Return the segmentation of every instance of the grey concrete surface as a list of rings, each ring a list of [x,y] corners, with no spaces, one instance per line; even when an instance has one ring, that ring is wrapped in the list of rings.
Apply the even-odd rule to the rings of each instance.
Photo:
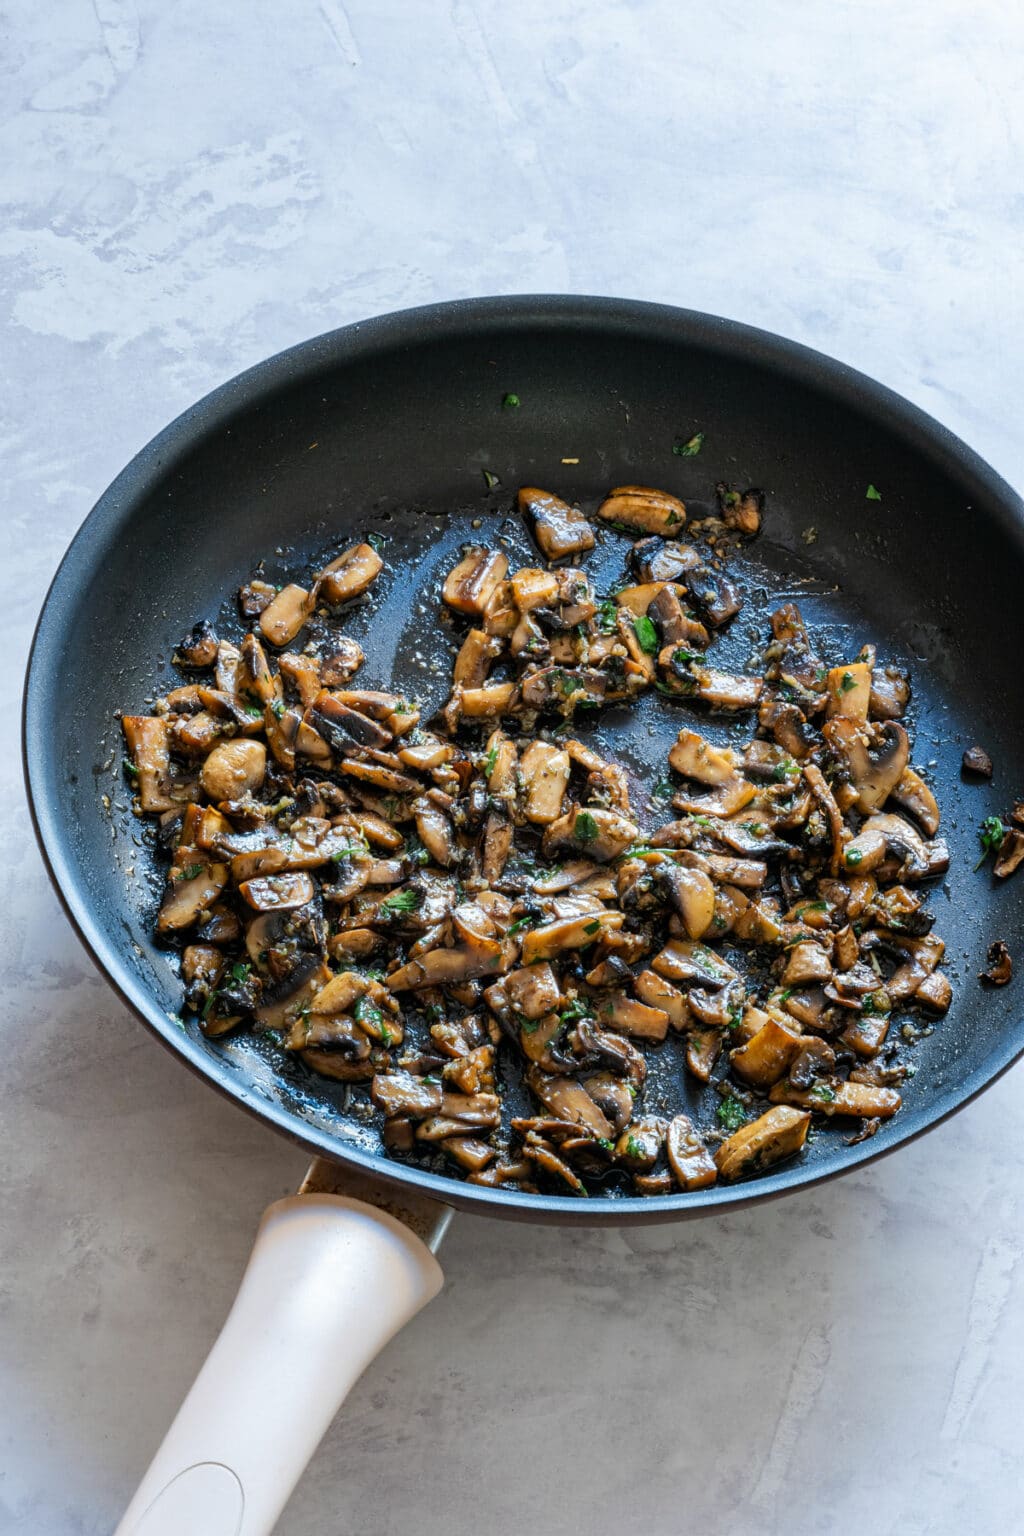
[[[636,295],[733,315],[820,347],[884,379],[965,436],[1014,484],[1023,486],[1024,109],[1020,7],[958,0],[709,0],[422,0],[247,0],[10,0],[0,21],[3,603],[0,908],[0,1531],[6,1536],[102,1536],[110,1530],[227,1310],[262,1205],[295,1185],[303,1159],[186,1075],[136,1026],[89,968],[48,889],[22,807],[16,721],[22,664],[37,607],[65,544],[95,498],[132,453],[192,398],[264,355],[321,330],[378,311],[461,294],[553,290]],[[898,1157],[828,1189],[723,1219],[638,1233],[574,1234],[459,1219],[444,1252],[448,1289],[367,1374],[320,1449],[281,1526],[290,1536],[643,1533],[925,1536],[1021,1529],[1020,1401],[1024,1355],[1024,1112],[1019,1069],[960,1118]]]

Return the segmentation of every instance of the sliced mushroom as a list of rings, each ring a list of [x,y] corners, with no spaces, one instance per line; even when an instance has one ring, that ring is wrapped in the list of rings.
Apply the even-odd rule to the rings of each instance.
[[[764,493],[760,489],[750,488],[741,493],[732,490],[724,483],[719,483],[716,488],[721,518],[727,525],[748,536],[754,536],[760,529],[765,499]]]
[[[321,663],[320,674],[323,687],[329,689],[344,688],[351,680],[363,664],[365,657],[361,646],[353,639],[343,636],[334,638],[335,650]]]
[[[209,855],[195,848],[181,847],[176,852],[156,922],[157,934],[164,935],[176,933],[192,925],[200,915],[214,905],[227,885],[229,872],[228,865],[211,860]]]
[[[993,762],[987,751],[979,745],[972,745],[965,750],[962,757],[962,769],[967,773],[988,779],[993,776]]]
[[[399,1069],[394,1069],[385,1075],[378,1075],[373,1078],[370,1091],[373,1102],[389,1116],[401,1115],[415,1120],[440,1112],[442,1107],[443,1091],[439,1080],[417,1077]]]
[[[281,588],[260,615],[259,626],[266,639],[275,646],[282,647],[290,643],[309,620],[315,607],[315,596],[300,585],[291,583]]]
[[[869,706],[869,711],[871,719],[898,719],[903,716],[910,698],[910,687],[905,673],[899,668],[888,666],[881,671],[876,667],[873,672]]]
[[[641,582],[674,581],[685,572],[701,565],[701,558],[697,550],[690,546],[656,537],[648,537],[633,545],[629,558],[631,567]]]
[[[339,606],[363,594],[383,569],[383,561],[375,549],[369,543],[359,543],[348,548],[321,570],[318,579],[319,591],[325,602],[332,606]]]
[[[525,1074],[528,1086],[544,1106],[559,1118],[583,1126],[598,1140],[611,1140],[612,1126],[582,1084],[574,1078],[551,1076],[531,1066]]]
[[[638,840],[640,830],[633,822],[615,812],[596,808],[575,808],[546,827],[543,839],[543,851],[546,858],[563,848],[573,848],[600,863],[607,862],[623,853],[629,846]]]
[[[716,907],[716,889],[709,875],[698,868],[688,868],[670,864],[662,867],[658,873],[658,886],[667,892],[671,903],[680,918],[687,937],[692,940],[701,940],[713,924]]]
[[[734,585],[726,576],[707,567],[702,566],[687,573],[686,579],[688,598],[702,620],[713,628],[721,628],[737,615],[743,607],[743,599]]]
[[[819,1079],[811,1088],[797,1089],[788,1081],[778,1082],[770,1091],[769,1098],[775,1104],[794,1105],[830,1117],[838,1115],[857,1117],[890,1118],[901,1106],[901,1096],[894,1090],[853,1081]]]
[[[732,749],[715,747],[697,732],[683,727],[668,755],[670,765],[683,776],[713,787],[721,786],[734,778],[736,766],[736,754]]]
[[[264,779],[266,768],[266,749],[262,743],[251,740],[234,740],[221,744],[213,749],[203,764],[200,779],[203,790],[210,799],[218,802],[240,800],[260,788]]]
[[[597,1016],[601,1025],[634,1038],[657,1042],[664,1040],[667,1033],[669,1016],[664,1010],[636,1001],[620,991],[611,994],[601,1002],[597,1009]]]
[[[210,622],[204,619],[196,623],[188,634],[178,644],[175,654],[175,663],[190,668],[205,669],[213,666],[217,659],[218,647],[217,636]]]
[[[524,813],[529,822],[547,827],[561,816],[563,798],[570,778],[570,761],[568,753],[537,739],[529,745],[519,761],[525,794]]]
[[[534,537],[544,555],[550,562],[593,549],[595,542],[594,531],[585,516],[578,510],[552,494],[533,487],[524,487],[519,490],[517,498],[519,510],[531,524]]]
[[[764,686],[763,679],[755,676],[730,674],[718,669],[694,664],[692,671],[696,681],[695,695],[714,708],[729,711],[747,710],[756,707]]]
[[[915,818],[927,837],[934,837],[940,825],[940,812],[934,792],[913,768],[907,767],[890,793],[890,799]]]
[[[872,683],[872,668],[865,663],[855,662],[847,665],[840,665],[829,670],[826,681],[827,699],[827,712],[830,717],[839,716],[862,723],[867,722]]]
[[[475,628],[470,630],[455,660],[453,671],[453,683],[464,687],[477,688],[485,683],[492,663],[502,652],[502,642],[484,631]]]
[[[667,1124],[664,1119],[654,1116],[647,1116],[632,1122],[621,1134],[614,1148],[615,1160],[633,1172],[645,1172],[650,1170],[656,1163],[666,1136]]]
[[[722,1143],[715,1155],[715,1163],[722,1178],[732,1180],[762,1172],[778,1162],[795,1154],[805,1143],[811,1119],[810,1113],[785,1105],[778,1105],[754,1121],[742,1127]]]
[[[526,933],[522,946],[522,960],[524,965],[531,965],[541,960],[551,960],[564,952],[582,950],[607,934],[622,927],[625,920],[621,912],[601,910],[559,920],[539,926]]]
[[[170,730],[166,721],[154,716],[123,716],[122,725],[133,767],[136,775],[140,807],[146,814],[173,810],[178,803],[172,791],[172,780],[170,762]]]
[[[467,548],[462,558],[445,579],[442,596],[445,602],[456,611],[474,618],[482,617],[490,599],[508,571],[508,560],[504,553],[489,551],[481,546],[472,546]]]
[[[629,485],[614,488],[598,510],[598,517],[608,523],[617,524],[626,529],[650,534],[675,535],[686,522],[686,508],[682,501],[667,493],[646,487]]]
[[[531,1022],[557,1010],[561,1001],[561,993],[557,977],[550,964],[540,962],[510,972],[501,983],[509,1006]]]
[[[989,946],[987,952],[987,969],[979,973],[979,979],[994,986],[1004,986],[1012,979],[1012,958],[1004,940],[995,940]]]
[[[832,975],[832,964],[829,953],[816,941],[800,941],[790,950],[781,981],[782,987],[796,987],[818,984],[829,980]]]
[[[733,1070],[746,1082],[757,1088],[766,1089],[785,1076],[800,1051],[802,1043],[802,1036],[779,1020],[769,1016],[763,1026],[743,1045],[730,1052],[730,1063]]]
[[[714,1161],[689,1118],[685,1115],[679,1114],[669,1124],[666,1139],[666,1148],[669,1165],[676,1182],[683,1191],[690,1191],[707,1187],[716,1181],[717,1169]]]
[[[1009,828],[999,846],[993,869],[996,878],[1005,879],[1014,873],[1024,859],[1024,832],[1015,828]]]

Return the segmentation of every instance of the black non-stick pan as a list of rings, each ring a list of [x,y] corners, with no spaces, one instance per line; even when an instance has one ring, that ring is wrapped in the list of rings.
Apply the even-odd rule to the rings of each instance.
[[[453,1206],[534,1221],[625,1223],[686,1217],[792,1190],[866,1163],[936,1124],[994,1080],[1024,1048],[1014,989],[982,990],[976,976],[995,937],[1021,956],[1024,909],[1016,888],[976,871],[978,824],[1024,791],[1024,693],[1018,684],[1024,636],[1024,504],[994,472],[944,429],[889,391],[831,360],[761,332],[690,312],[617,300],[517,297],[429,307],[345,328],[270,359],[211,394],[148,445],[105,493],[74,540],[49,592],[34,642],[25,697],[25,763],[40,846],[71,921],[114,988],[169,1048],[221,1090],[314,1153],[376,1182],[398,1204],[426,1197]],[[224,601],[263,558],[269,580],[285,581],[369,530],[384,536],[387,576],[354,625],[367,653],[366,686],[397,684],[429,703],[442,701],[451,641],[437,621],[437,582],[463,541],[503,539],[511,555],[531,548],[513,512],[516,486],[531,482],[589,506],[618,482],[657,484],[700,508],[718,479],[767,491],[766,525],[737,568],[748,602],[721,654],[741,663],[779,600],[794,599],[837,656],[872,640],[880,656],[911,668],[915,761],[937,788],[951,854],[950,873],[933,898],[956,995],[950,1014],[917,1044],[900,1114],[859,1146],[834,1131],[819,1134],[798,1160],[757,1181],[649,1200],[610,1195],[583,1201],[478,1187],[382,1158],[375,1129],[344,1110],[342,1087],[281,1066],[279,1057],[248,1034],[209,1042],[180,1012],[180,985],[167,955],[151,940],[154,891],[143,834],[120,778],[119,708],[143,709],[181,634],[199,617],[228,619]],[[640,778],[656,772],[683,717],[653,696],[629,717],[610,712],[592,729]],[[234,1466],[244,1512],[230,1525],[236,1486],[210,1470],[204,1504],[224,1498],[224,1531],[267,1531],[267,1501]],[[977,740],[997,765],[992,784],[964,783],[959,758]],[[623,550],[608,540],[588,563],[600,584],[621,572]],[[164,1532],[163,1497],[148,1518],[137,1500],[125,1531]],[[190,1499],[197,1475],[186,1458],[174,1497]],[[660,1090],[687,1103],[681,1075],[666,1070]],[[701,454],[679,457],[672,445],[702,430]],[[264,1463],[264,1480],[279,1489],[296,1470]],[[226,1449],[202,1462],[234,1467]]]

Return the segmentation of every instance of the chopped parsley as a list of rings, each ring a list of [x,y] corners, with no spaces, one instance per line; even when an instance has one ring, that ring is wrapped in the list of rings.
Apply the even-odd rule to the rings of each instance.
[[[642,1143],[637,1141],[631,1133],[626,1140],[626,1154],[630,1157],[637,1160],[645,1160],[647,1153]]]
[[[381,902],[380,907],[381,911],[404,913],[415,911],[421,904],[424,895],[420,890],[408,887],[392,893]]]
[[[983,820],[979,829],[979,837],[983,852],[974,869],[980,868],[990,854],[998,849],[1009,830],[998,816],[990,816]]]
[[[285,712],[285,705],[283,701],[279,699],[275,699],[270,702],[270,708],[276,719],[280,720],[283,716]]]
[[[618,606],[611,598],[602,600],[598,607],[596,616],[599,630],[605,634],[613,633],[617,627]]]
[[[493,490],[500,482],[499,477],[485,468],[481,471],[487,490]]]
[[[596,841],[600,835],[598,825],[593,815],[589,812],[584,810],[577,813],[573,826],[573,835],[576,841],[586,846]]]
[[[194,863],[175,873],[173,877],[175,883],[180,883],[191,880],[203,874],[206,867],[204,863]]]
[[[686,458],[693,457],[700,453],[705,441],[705,435],[702,431],[698,431],[685,441],[677,441],[673,447],[673,454]]]
[[[654,623],[645,614],[634,617],[633,625],[637,640],[643,652],[648,655],[656,654],[659,648],[659,637]]]
[[[520,396],[513,392],[507,392],[502,399],[502,408],[507,410],[520,408],[521,404]]]
[[[250,963],[236,962],[231,966],[229,974],[234,981],[240,984],[244,984],[248,980],[252,967]]]
[[[582,1020],[593,1018],[593,1009],[585,999],[575,998],[569,1004],[559,1015],[559,1022],[562,1027]]]
[[[880,502],[882,498],[881,494],[874,485],[869,483],[866,492],[866,499]]]
[[[485,774],[489,778],[493,773],[496,765],[498,754],[498,747],[494,746],[489,749],[486,755],[484,767]]]
[[[746,1123],[747,1117],[745,1109],[742,1103],[731,1094],[722,1098],[716,1109],[716,1118],[721,1126],[730,1132],[734,1132]]]
[[[527,913],[514,921],[509,927],[507,931],[510,936],[514,935],[526,928],[533,926],[539,920],[534,915]]]
[[[840,683],[840,689],[842,693],[847,693],[856,687],[856,681],[849,670],[843,673]]]
[[[835,1101],[836,1097],[836,1093],[831,1087],[824,1083],[816,1083],[811,1089],[809,1093],[810,1098],[826,1103]]]
[[[658,800],[665,800],[670,798],[674,791],[674,786],[671,780],[666,777],[661,777],[652,785],[651,792],[652,798]]]
[[[132,783],[137,783],[139,778],[139,771],[134,762],[126,757],[123,761],[124,772]]]
[[[584,932],[589,935],[593,935],[599,932],[601,926],[600,921],[595,919],[595,920],[584,925]]]
[[[863,855],[861,850],[854,848],[848,848],[844,853],[844,862],[851,867],[858,867],[862,861]]]
[[[366,541],[376,552],[380,553],[385,546],[386,542],[384,535],[374,532],[370,532],[366,537]]]
[[[353,1012],[353,1017],[357,1023],[368,1025],[373,1029],[383,1031],[384,1027],[383,1014],[381,1009],[370,1001],[365,995],[357,1000]]]

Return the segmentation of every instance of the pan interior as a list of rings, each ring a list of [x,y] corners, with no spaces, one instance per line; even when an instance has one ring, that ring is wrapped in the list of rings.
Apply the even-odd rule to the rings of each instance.
[[[810,1180],[890,1147],[931,1123],[1011,1060],[1024,1044],[1010,990],[984,993],[975,978],[993,937],[1020,953],[1024,912],[1014,889],[974,871],[981,818],[1006,809],[1024,783],[1024,698],[1018,684],[1022,542],[1019,504],[996,477],[925,418],[838,366],[748,331],[676,312],[614,303],[520,300],[441,308],[334,334],[254,370],[201,404],[143,452],[105,496],[73,546],[50,594],[35,647],[26,707],[26,753],[33,804],[44,848],[73,918],[121,992],[178,1051],[223,1089],[316,1151],[376,1160],[378,1134],[336,1084],[320,1079],[247,1034],[209,1043],[179,1010],[179,983],[167,955],[150,938],[159,885],[151,871],[147,830],[132,816],[116,710],[144,711],[182,633],[206,615],[230,635],[240,630],[231,595],[262,559],[268,581],[300,580],[318,561],[368,531],[382,535],[387,568],[369,601],[344,623],[368,654],[361,686],[400,686],[430,706],[443,702],[457,637],[439,618],[438,586],[462,543],[500,541],[514,563],[538,558],[513,508],[517,485],[535,483],[592,508],[611,484],[652,483],[682,496],[698,516],[718,479],[767,491],[765,534],[731,563],[748,605],[714,652],[717,664],[743,666],[779,601],[798,601],[828,660],[851,659],[866,640],[912,671],[914,760],[937,789],[952,857],[948,879],[931,897],[956,994],[951,1014],[912,1048],[916,1074],[906,1085],[903,1111],[866,1146],[849,1148],[840,1130],[819,1133],[800,1162],[754,1184],[661,1201],[578,1202],[579,1219],[642,1219],[711,1207]],[[650,694],[632,711],[608,711],[590,731],[596,742],[630,768],[642,808],[687,711]],[[479,1190],[452,1180],[414,1175],[457,1204],[488,1204],[537,1220],[572,1210],[573,1202]],[[654,1053],[645,1109],[697,1106],[672,1044]],[[601,592],[620,584],[629,540],[609,532],[586,564]],[[962,783],[959,756],[976,739],[997,762],[993,786]],[[714,740],[749,739],[751,717],[701,721]],[[696,458],[674,455],[673,444],[701,430],[706,444]],[[647,826],[670,814],[664,807],[641,815]]]

